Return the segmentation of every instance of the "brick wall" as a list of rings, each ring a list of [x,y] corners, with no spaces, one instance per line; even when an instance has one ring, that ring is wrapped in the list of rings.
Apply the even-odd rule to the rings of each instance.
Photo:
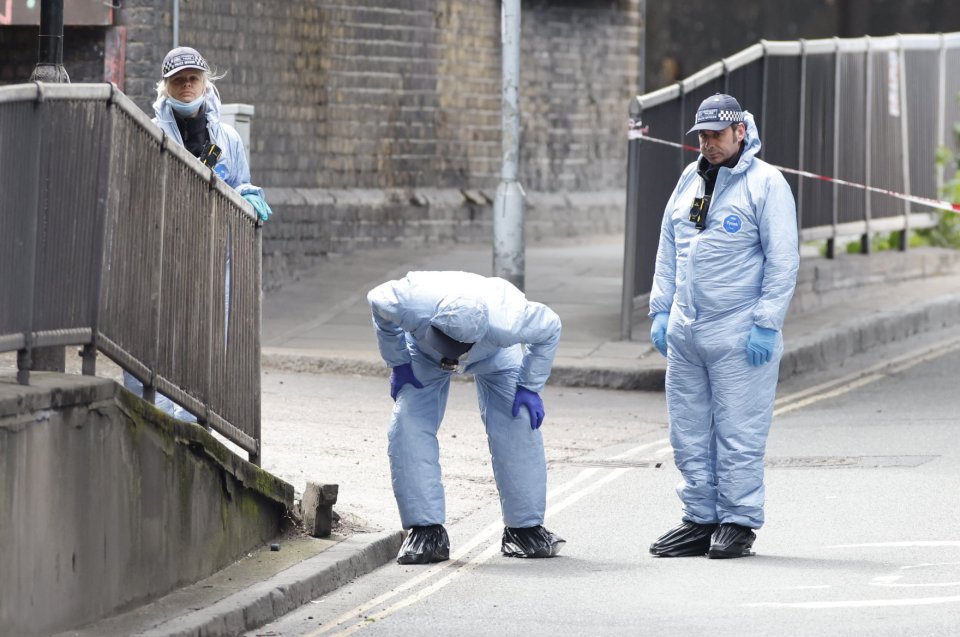
[[[64,65],[72,82],[104,82],[104,27],[70,27],[64,29]],[[28,82],[38,60],[39,30],[38,26],[7,26],[0,29],[0,85]]]
[[[251,127],[251,167],[254,182],[265,187],[275,214],[264,230],[264,277],[269,288],[331,253],[384,244],[422,245],[438,242],[491,240],[492,197],[499,181],[501,109],[500,2],[487,0],[180,0],[179,43],[197,47],[214,67],[228,74],[216,83],[225,102],[251,103],[257,110]],[[528,195],[527,237],[615,231],[623,226],[626,104],[639,89],[644,0],[524,0],[522,8],[521,132],[520,179]],[[166,0],[127,0],[115,11],[116,23],[126,28],[126,93],[150,115],[161,60],[172,44],[172,3]]]
[[[647,2],[647,56],[645,62],[646,91],[651,91],[688,76],[723,57],[731,55],[763,39],[785,40],[892,35],[898,33],[932,33],[960,31],[960,4],[954,0],[808,0],[802,3],[791,0],[769,0],[731,4],[707,0],[687,0],[683,2]]]
[[[245,3],[234,0],[181,0],[180,43],[196,46],[226,76],[217,83],[225,102],[251,103],[257,108],[251,131],[251,166],[254,182],[264,186],[276,213],[264,231],[264,274],[268,286],[276,285],[330,253],[380,245],[490,240],[492,203],[500,172],[500,3],[486,0],[355,0],[351,2],[267,0]],[[622,227],[625,104],[638,89],[643,0],[530,0],[523,3],[521,182],[529,193],[527,237],[615,231]],[[127,30],[127,92],[149,113],[159,62],[173,40],[168,3],[131,0],[119,12]]]
[[[257,110],[252,129],[251,163],[254,181],[264,186],[277,215],[264,227],[265,281],[273,286],[330,253],[397,242],[408,245],[489,240],[493,198],[500,171],[500,2],[487,0],[181,0],[180,43],[197,46],[226,76],[217,83],[226,102],[252,103]],[[622,226],[625,155],[624,124],[627,100],[645,86],[649,90],[693,72],[760,39],[960,30],[960,4],[952,0],[812,0],[808,4],[776,0],[739,3],[735,10],[714,2],[657,3],[644,0],[524,0],[522,5],[521,132],[520,177],[527,194],[527,238],[620,230]],[[125,0],[115,12],[115,21],[126,31],[126,92],[150,114],[160,61],[173,42],[171,0]],[[65,28],[65,63],[73,81],[102,81],[105,28]],[[36,61],[36,27],[0,27],[0,84],[26,81]],[[650,53],[645,69],[641,42]]]

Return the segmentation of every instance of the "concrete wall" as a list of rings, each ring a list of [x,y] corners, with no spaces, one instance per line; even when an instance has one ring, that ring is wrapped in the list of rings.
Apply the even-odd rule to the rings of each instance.
[[[789,317],[815,314],[821,308],[836,306],[864,297],[877,296],[886,286],[908,281],[953,274],[960,271],[960,251],[952,249],[926,247],[911,249],[905,252],[893,251],[876,252],[870,255],[839,253],[833,260],[822,257],[806,257],[802,259],[795,291],[788,313]]]
[[[30,387],[17,386],[11,377],[0,377],[0,513],[0,613],[0,635],[43,635],[75,627],[148,600],[217,571],[278,534],[287,507],[291,506],[294,488],[233,455],[201,428],[171,419],[106,379],[35,373]]]

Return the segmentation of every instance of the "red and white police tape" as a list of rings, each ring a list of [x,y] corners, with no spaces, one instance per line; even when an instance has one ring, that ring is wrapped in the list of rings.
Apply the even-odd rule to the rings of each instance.
[[[783,172],[809,178],[851,187],[863,190],[887,195],[902,200],[938,209],[954,212],[960,212],[960,205],[943,200],[938,200],[894,191],[817,174],[812,172],[789,168],[777,165],[770,164]],[[647,136],[648,126],[639,126],[631,119],[628,134],[628,140],[640,139],[663,145],[699,153],[699,148],[692,146]]]

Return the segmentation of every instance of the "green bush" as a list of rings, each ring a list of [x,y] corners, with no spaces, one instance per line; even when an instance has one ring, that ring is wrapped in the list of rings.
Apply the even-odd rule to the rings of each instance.
[[[916,234],[922,237],[927,241],[927,245],[960,249],[960,214],[949,211],[939,211],[940,217],[938,224],[934,227],[916,231]],[[945,146],[941,146],[937,151],[935,164],[938,170],[953,170],[953,177],[944,184],[942,191],[943,198],[955,204],[960,202],[960,163],[957,156]],[[960,123],[954,123],[953,132],[958,147],[960,147]]]
[[[908,239],[908,247],[939,247],[960,249],[960,213],[939,209],[939,219],[936,226],[924,229],[912,230]],[[953,170],[953,177],[944,184],[941,194],[944,199],[954,204],[960,203],[960,157],[945,146],[941,146],[936,153],[935,162],[938,171]],[[889,233],[879,233],[872,236],[871,245],[873,251],[895,250],[899,248],[901,230]],[[848,254],[859,254],[861,250],[861,241],[851,241],[843,247]],[[960,148],[960,123],[955,123],[952,132]],[[820,247],[821,257],[826,255],[826,245]]]

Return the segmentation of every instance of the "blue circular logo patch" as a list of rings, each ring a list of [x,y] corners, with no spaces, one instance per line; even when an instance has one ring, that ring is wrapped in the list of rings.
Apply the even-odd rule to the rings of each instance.
[[[724,219],[723,224],[724,229],[729,233],[736,233],[741,229],[742,225],[741,219],[736,214],[731,214]]]
[[[228,174],[228,170],[224,163],[220,162],[214,167],[214,171],[221,179],[226,180]]]

